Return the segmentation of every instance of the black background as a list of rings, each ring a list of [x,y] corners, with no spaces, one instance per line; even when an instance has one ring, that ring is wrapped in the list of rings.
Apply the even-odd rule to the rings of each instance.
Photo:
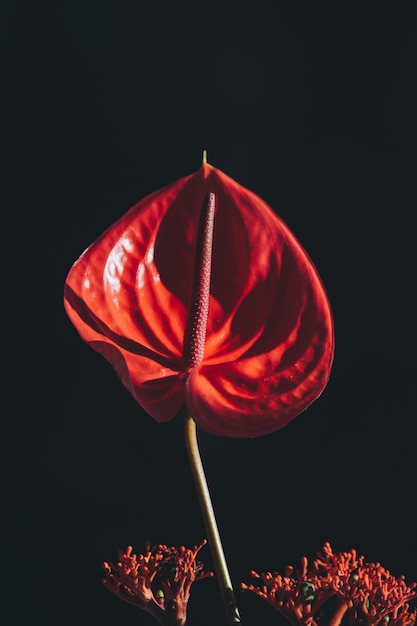
[[[251,2],[181,2],[94,1],[2,2],[3,88],[3,345],[3,521],[2,569],[10,587],[2,600],[5,626],[96,624],[151,624],[153,618],[110,595],[101,584],[101,561],[115,559],[118,549],[131,544],[140,552],[146,539],[174,545],[199,543],[205,534],[184,446],[181,420],[159,426],[134,402],[107,363],[82,342],[63,311],[62,296],[66,273],[85,247],[143,196],[200,168],[202,149],[207,149],[210,163],[265,199],[289,225],[317,265],[332,304],[337,337],[333,372],[324,394],[304,413],[279,432],[256,439],[230,439],[198,434],[224,548],[245,626],[282,623],[278,614],[258,597],[238,593],[239,581],[250,581],[249,571],[280,570],[330,541],[335,551],[354,548],[409,581],[417,580],[416,485],[416,306],[415,302],[417,85],[416,14],[415,2],[381,3]],[[226,624],[215,579],[195,584],[189,605],[190,625]],[[207,569],[213,568],[208,547],[200,555]]]

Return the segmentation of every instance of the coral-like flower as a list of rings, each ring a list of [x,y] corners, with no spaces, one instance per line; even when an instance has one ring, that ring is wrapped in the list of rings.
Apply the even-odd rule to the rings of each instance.
[[[349,626],[376,626],[380,624],[392,626],[412,626],[417,620],[417,609],[411,611],[409,602],[417,598],[417,583],[406,584],[404,576],[394,577],[378,563],[365,563],[363,555],[358,557],[355,550],[334,554],[328,541],[310,568],[306,557],[301,558],[301,569],[295,572],[292,566],[287,567],[284,574],[267,572],[259,574],[252,570],[251,574],[257,581],[256,585],[241,583],[241,590],[248,590],[266,600],[294,626],[338,626],[345,617]]]
[[[130,545],[125,552],[119,551],[119,559],[116,564],[104,562],[103,567],[105,574],[103,582],[107,589],[123,600],[146,611],[155,617],[162,626],[182,626],[186,623],[187,615],[187,608],[190,595],[190,588],[195,581],[213,576],[213,572],[204,572],[202,563],[196,560],[198,552],[206,543],[205,539],[199,546],[195,546],[192,550],[182,546],[178,549],[161,544],[153,546],[147,541],[144,554],[135,555]]]
[[[64,304],[69,317],[83,339],[112,364],[121,380],[139,404],[158,422],[170,421],[184,406],[203,430],[225,436],[255,437],[279,429],[307,408],[322,392],[328,381],[333,359],[333,322],[329,302],[320,278],[308,255],[286,225],[262,199],[206,162],[198,171],[144,198],[92,243],[70,269],[65,285]]]

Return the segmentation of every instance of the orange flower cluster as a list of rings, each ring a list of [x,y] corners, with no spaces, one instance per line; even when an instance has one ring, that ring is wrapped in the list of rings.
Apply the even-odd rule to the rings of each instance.
[[[144,554],[135,555],[131,546],[127,547],[126,552],[119,551],[119,560],[116,564],[106,562],[102,564],[105,574],[103,582],[107,589],[125,601],[143,609],[155,617],[162,626],[182,626],[186,623],[188,602],[190,594],[190,588],[195,581],[213,576],[213,572],[204,572],[202,564],[195,560],[200,549],[207,543],[204,539],[200,544],[191,550],[182,546],[179,549],[160,544],[151,547],[150,541],[146,543]]]
[[[269,572],[258,574],[252,570],[251,575],[258,580],[257,584],[249,584],[241,583],[241,591],[249,590],[266,600],[294,626],[339,626],[344,619],[349,626],[387,626],[412,626],[417,620],[417,609],[410,610],[409,602],[417,597],[417,582],[407,585],[403,576],[396,578],[378,563],[366,563],[363,556],[358,557],[355,550],[334,554],[330,544],[325,542],[322,553],[318,553],[310,568],[306,557],[301,558],[301,569],[295,572],[292,566],[286,567],[284,575]]]

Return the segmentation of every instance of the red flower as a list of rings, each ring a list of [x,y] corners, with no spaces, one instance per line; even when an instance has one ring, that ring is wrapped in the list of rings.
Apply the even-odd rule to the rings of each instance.
[[[204,572],[202,564],[196,561],[197,554],[206,543],[206,539],[198,546],[194,546],[193,550],[181,546],[179,549],[160,544],[152,547],[148,541],[145,545],[145,553],[136,555],[130,545],[125,552],[119,551],[119,561],[115,564],[106,562],[102,564],[105,574],[103,582],[107,589],[128,603],[143,609],[155,617],[159,623],[166,626],[171,625],[183,626],[186,622],[187,616],[187,608],[190,595],[190,588],[195,581],[214,576],[212,572]]]
[[[185,405],[197,424],[204,430],[220,435],[251,437],[266,434],[282,427],[305,409],[320,395],[328,381],[333,358],[333,324],[329,302],[318,274],[307,254],[285,224],[262,199],[210,165],[204,163],[197,172],[151,194],[134,206],[87,248],[71,269],[66,280],[64,304],[69,317],[83,339],[110,362],[125,385],[140,405],[158,422],[169,421]]]
[[[241,589],[251,591],[266,600],[294,626],[339,626],[346,615],[349,626],[412,626],[416,622],[417,610],[410,611],[409,601],[417,599],[417,583],[406,584],[404,576],[394,577],[378,563],[365,563],[363,555],[358,557],[355,550],[334,554],[328,541],[316,559],[309,568],[307,557],[302,557],[300,570],[295,572],[292,566],[287,567],[284,575],[268,572],[258,574],[252,570],[251,574],[257,581],[256,585],[241,583]],[[334,597],[333,604],[327,602]]]

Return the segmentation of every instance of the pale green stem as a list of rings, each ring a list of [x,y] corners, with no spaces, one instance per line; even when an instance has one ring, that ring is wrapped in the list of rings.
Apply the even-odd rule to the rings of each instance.
[[[185,432],[186,444],[192,471],[198,495],[200,506],[206,529],[208,543],[211,551],[216,575],[227,616],[229,626],[242,623],[236,602],[232,585],[224,554],[212,503],[198,446],[196,428],[196,424],[192,418],[187,415],[185,419]]]

